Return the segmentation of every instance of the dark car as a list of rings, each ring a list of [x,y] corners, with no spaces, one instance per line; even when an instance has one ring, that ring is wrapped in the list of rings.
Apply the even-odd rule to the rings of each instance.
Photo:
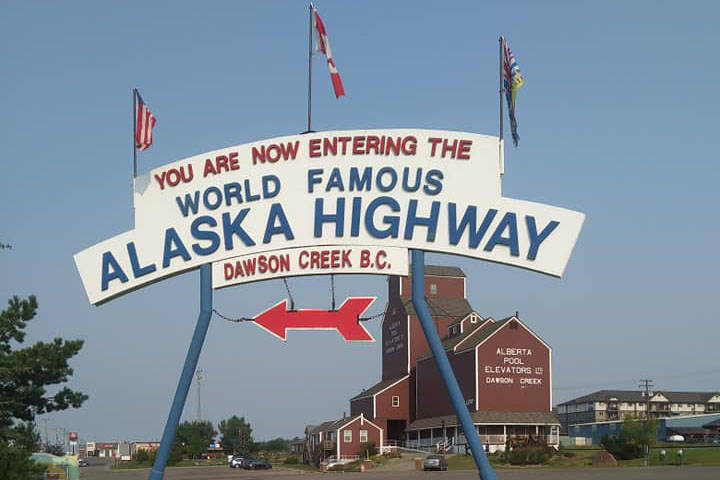
[[[264,459],[251,459],[244,463],[244,468],[252,470],[263,469],[271,469],[272,465]]]
[[[443,471],[447,470],[447,463],[445,457],[442,455],[429,455],[424,459],[423,466],[423,470],[438,470]]]

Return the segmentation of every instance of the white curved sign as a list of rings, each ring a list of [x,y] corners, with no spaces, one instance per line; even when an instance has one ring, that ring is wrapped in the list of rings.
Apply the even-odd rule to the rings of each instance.
[[[77,253],[74,258],[90,301],[94,305],[137,288],[203,264],[278,250],[327,246],[411,248],[461,255],[497,262],[558,276],[563,272],[585,219],[582,213],[538,203],[501,197],[501,164],[497,137],[461,132],[406,129],[319,132],[264,140],[198,155],[157,168],[135,179],[135,228]]]

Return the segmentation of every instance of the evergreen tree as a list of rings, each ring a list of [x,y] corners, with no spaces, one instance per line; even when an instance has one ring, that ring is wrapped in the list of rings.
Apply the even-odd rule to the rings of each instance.
[[[27,347],[19,348],[24,341],[26,324],[36,316],[38,305],[36,298],[32,295],[26,299],[21,299],[16,296],[8,301],[8,307],[0,312],[0,470],[14,480],[28,480],[42,478],[43,467],[36,466],[30,459],[31,452],[38,449],[39,437],[33,423],[36,415],[73,408],[79,408],[88,397],[65,386],[61,387],[74,372],[67,362],[79,352],[83,344],[82,340],[65,341],[59,337],[48,343],[39,342]],[[52,394],[48,393],[47,386],[58,390]]]

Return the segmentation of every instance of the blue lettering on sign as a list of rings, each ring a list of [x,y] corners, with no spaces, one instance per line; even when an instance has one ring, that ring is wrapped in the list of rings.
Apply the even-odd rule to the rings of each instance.
[[[501,220],[490,239],[484,248],[485,251],[492,251],[496,245],[503,245],[509,247],[511,255],[516,257],[519,256],[519,249],[517,227],[516,218],[516,214],[508,211]],[[506,229],[508,230],[508,236],[503,236],[503,234]]]
[[[191,211],[193,215],[197,214],[199,202],[199,191],[195,191],[192,198],[190,194],[186,194],[183,201],[180,196],[176,196],[176,201],[184,217],[187,217]]]
[[[280,182],[279,178],[275,175],[267,175],[262,177],[263,198],[267,199],[276,197],[280,190]]]
[[[383,230],[376,228],[373,220],[375,211],[382,206],[386,206],[390,207],[391,211],[396,212],[400,211],[400,207],[398,203],[394,198],[386,196],[380,196],[371,201],[367,209],[365,216],[365,227],[369,234],[376,238],[397,238],[399,227],[399,216],[384,216],[383,221],[388,227]]]
[[[314,193],[314,185],[322,182],[322,178],[317,177],[323,174],[323,169],[309,169],[308,172],[308,193]]]
[[[433,169],[434,170],[429,170],[426,176],[426,184],[423,188],[424,193],[428,195],[435,195],[439,194],[442,190],[442,181],[444,177],[443,172],[439,170]]]
[[[200,240],[210,241],[210,245],[206,247],[202,247],[199,243],[194,243],[191,247],[194,252],[199,255],[211,255],[220,247],[220,238],[218,234],[211,230],[200,230],[200,226],[204,224],[214,227],[217,227],[217,222],[212,216],[200,216],[193,221],[191,225],[191,234],[195,239]]]
[[[178,256],[182,257],[184,261],[189,261],[191,257],[188,251],[174,228],[171,227],[166,229],[163,253],[163,268],[167,268],[173,258]]]
[[[337,198],[337,208],[335,214],[327,214],[323,213],[324,201],[321,197],[315,200],[314,234],[316,238],[322,237],[322,228],[324,223],[335,223],[335,235],[338,237],[342,237],[344,232],[344,216],[345,198]]]
[[[293,240],[294,236],[286,216],[280,203],[273,203],[271,206],[262,243],[266,244],[270,242],[273,235],[280,234],[284,235],[286,240]],[[276,221],[278,221],[279,225],[275,225]]]
[[[230,213],[227,212],[222,214],[224,243],[226,250],[232,250],[234,246],[233,235],[237,235],[240,240],[247,246],[254,246],[255,243],[242,227],[241,224],[250,210],[248,207],[240,210],[232,221],[230,218]]]
[[[414,199],[409,201],[409,209],[405,227],[404,240],[411,240],[413,237],[413,233],[415,225],[419,225],[428,227],[427,236],[427,241],[432,243],[435,239],[440,207],[440,201],[432,201],[430,217],[417,217],[417,200]]]
[[[458,227],[457,222],[457,208],[456,204],[452,202],[448,204],[449,225],[449,241],[451,245],[457,245],[460,241],[466,228],[469,228],[468,243],[469,248],[475,249],[480,243],[497,213],[497,209],[488,209],[479,228],[476,229],[477,219],[477,206],[469,206],[466,210]]]
[[[339,168],[334,168],[331,172],[326,185],[325,191],[328,192],[332,190],[332,189],[336,189],[341,192],[344,191],[344,186]]]
[[[530,246],[527,257],[528,260],[535,260],[540,245],[555,229],[560,223],[556,221],[550,221],[540,234],[537,233],[535,218],[532,216],[525,216],[530,242]]]
[[[105,251],[102,256],[102,266],[101,287],[102,291],[107,290],[109,282],[115,279],[119,279],[123,283],[127,283],[128,278],[113,255],[110,251]]]
[[[141,268],[140,266],[134,242],[129,242],[126,246],[130,261],[133,272],[134,278],[137,278],[156,271],[156,266],[154,263]]]
[[[368,167],[364,168],[361,176],[357,167],[351,167],[349,175],[349,185],[348,187],[349,191],[370,191],[371,186],[372,172],[372,167]]]

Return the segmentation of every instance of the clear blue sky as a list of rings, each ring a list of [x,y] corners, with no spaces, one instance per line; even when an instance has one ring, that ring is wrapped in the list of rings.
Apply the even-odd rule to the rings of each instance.
[[[639,378],[652,378],[660,389],[719,390],[720,386],[718,243],[717,79],[718,7],[716,2],[518,2],[318,1],[348,97],[335,101],[324,61],[315,58],[314,125],[315,129],[418,127],[497,133],[497,36],[506,35],[527,81],[518,98],[521,147],[507,150],[504,195],[585,211],[588,219],[563,280],[458,257],[431,255],[427,262],[458,265],[468,273],[469,299],[479,313],[499,318],[515,311],[552,346],[555,402],[601,388],[636,388]],[[132,227],[131,182],[131,88],[137,86],[158,118],[154,145],[139,161],[144,170],[203,151],[305,130],[308,4],[301,2],[8,2],[0,5],[1,95],[0,240],[14,247],[0,252],[0,297],[38,295],[41,310],[29,329],[28,342],[59,336],[87,341],[74,362],[72,386],[91,395],[82,410],[48,415],[51,437],[56,426],[79,431],[83,439],[159,439],[197,314],[198,274],[193,272],[160,283],[98,307],[89,306],[71,257],[79,250]],[[286,344],[255,327],[214,320],[199,364],[207,378],[203,394],[203,416],[216,422],[233,414],[247,415],[258,438],[300,435],[305,424],[330,419],[349,409],[347,399],[379,379],[379,345],[346,345],[335,332],[291,332]],[[253,315],[286,296],[280,280],[217,292],[216,308],[229,315]],[[378,294],[375,313],[384,305],[387,287],[383,277],[338,277],[338,296]],[[321,307],[329,305],[328,278],[292,280],[298,307]],[[196,406],[194,385],[183,418],[194,419]]]

